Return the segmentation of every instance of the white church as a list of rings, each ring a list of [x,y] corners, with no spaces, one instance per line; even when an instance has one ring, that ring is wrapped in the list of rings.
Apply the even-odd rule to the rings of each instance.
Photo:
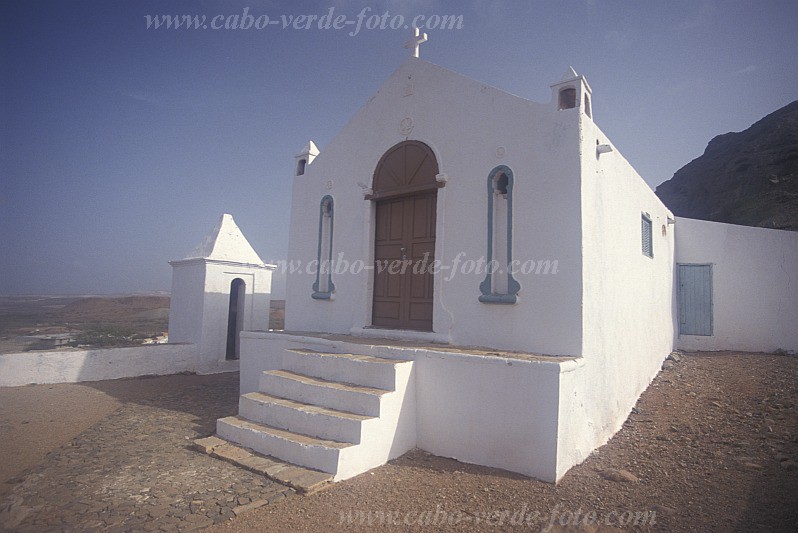
[[[798,233],[675,218],[594,122],[591,85],[571,68],[551,86],[551,101],[535,103],[417,58],[424,35],[409,42],[413,52],[321,152],[311,141],[297,155],[293,181],[288,262],[305,266],[287,277],[285,331],[268,331],[271,270],[255,253],[229,215],[225,215],[208,238],[186,258],[174,262],[170,341],[196,344],[200,370],[240,369],[241,398],[238,415],[218,420],[217,436],[261,454],[347,479],[414,449],[555,482],[619,430],[638,398],[673,350],[798,350]]]

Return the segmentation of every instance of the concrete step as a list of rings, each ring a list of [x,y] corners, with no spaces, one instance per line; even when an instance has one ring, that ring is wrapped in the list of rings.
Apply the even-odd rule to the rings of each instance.
[[[327,353],[304,349],[289,349],[284,352],[283,361],[284,369],[298,373],[327,380],[376,388],[388,391],[394,391],[396,374],[396,366],[403,364],[413,364],[409,361],[396,360],[348,353]]]
[[[310,469],[282,461],[270,456],[264,456],[237,446],[215,436],[203,438],[194,440],[194,448],[201,452],[226,461],[253,472],[267,477],[292,488],[302,494],[309,494],[329,486],[333,479],[332,474]],[[244,510],[252,504],[236,508]]]
[[[374,420],[373,417],[341,411],[257,392],[241,395],[239,405],[239,416],[249,420],[292,432],[324,439],[359,444],[361,440],[361,432],[363,421]]]
[[[293,464],[332,474],[334,480],[346,479],[380,465],[408,450],[415,444],[415,388],[411,379],[413,362],[349,353],[326,353],[298,348],[283,350],[282,369],[262,372],[259,383],[259,391],[246,393],[240,397],[238,416],[224,418],[217,421],[217,434],[222,438],[258,452]]]
[[[234,442],[264,455],[269,455],[297,465],[333,474],[337,472],[340,452],[354,444],[313,437],[293,432],[248,420],[240,416],[232,416],[217,420],[217,435],[223,439]]]
[[[361,415],[372,416],[379,416],[381,399],[388,391],[376,388],[353,385],[319,378],[285,370],[272,370],[263,373],[260,380],[260,391],[267,394],[296,401]]]

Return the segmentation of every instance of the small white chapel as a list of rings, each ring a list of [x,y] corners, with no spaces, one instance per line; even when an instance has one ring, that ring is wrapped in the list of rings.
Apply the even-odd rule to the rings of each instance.
[[[619,430],[638,399],[674,349],[798,350],[798,233],[675,218],[595,123],[592,89],[585,77],[570,69],[551,85],[551,101],[535,103],[418,58],[426,34],[415,33],[408,56],[322,151],[310,140],[295,157],[287,263],[302,266],[287,274],[285,331],[270,331],[266,320],[272,266],[263,263],[227,214],[197,251],[174,263],[172,339],[201,344],[204,368],[239,366],[241,391],[239,414],[218,420],[217,436],[261,454],[330,474],[336,482],[364,472],[414,449],[555,482]],[[769,304],[753,313],[739,306],[765,296]]]

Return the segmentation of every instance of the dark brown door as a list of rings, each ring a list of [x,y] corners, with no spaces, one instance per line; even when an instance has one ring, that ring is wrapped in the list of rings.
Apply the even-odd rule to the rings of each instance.
[[[432,331],[433,288],[434,280],[432,265],[434,258],[437,190],[409,196],[405,196],[378,201],[376,205],[375,252],[375,269],[373,303],[373,326]]]

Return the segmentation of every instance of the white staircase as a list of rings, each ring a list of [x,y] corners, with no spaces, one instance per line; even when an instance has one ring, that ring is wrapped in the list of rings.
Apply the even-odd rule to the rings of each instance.
[[[413,362],[347,353],[324,353],[301,349],[284,350],[282,369],[263,372],[258,391],[240,396],[238,415],[217,420],[217,434],[224,439],[287,462],[333,474],[335,481],[349,478],[385,463],[411,449],[415,443],[415,394],[411,375]]]

